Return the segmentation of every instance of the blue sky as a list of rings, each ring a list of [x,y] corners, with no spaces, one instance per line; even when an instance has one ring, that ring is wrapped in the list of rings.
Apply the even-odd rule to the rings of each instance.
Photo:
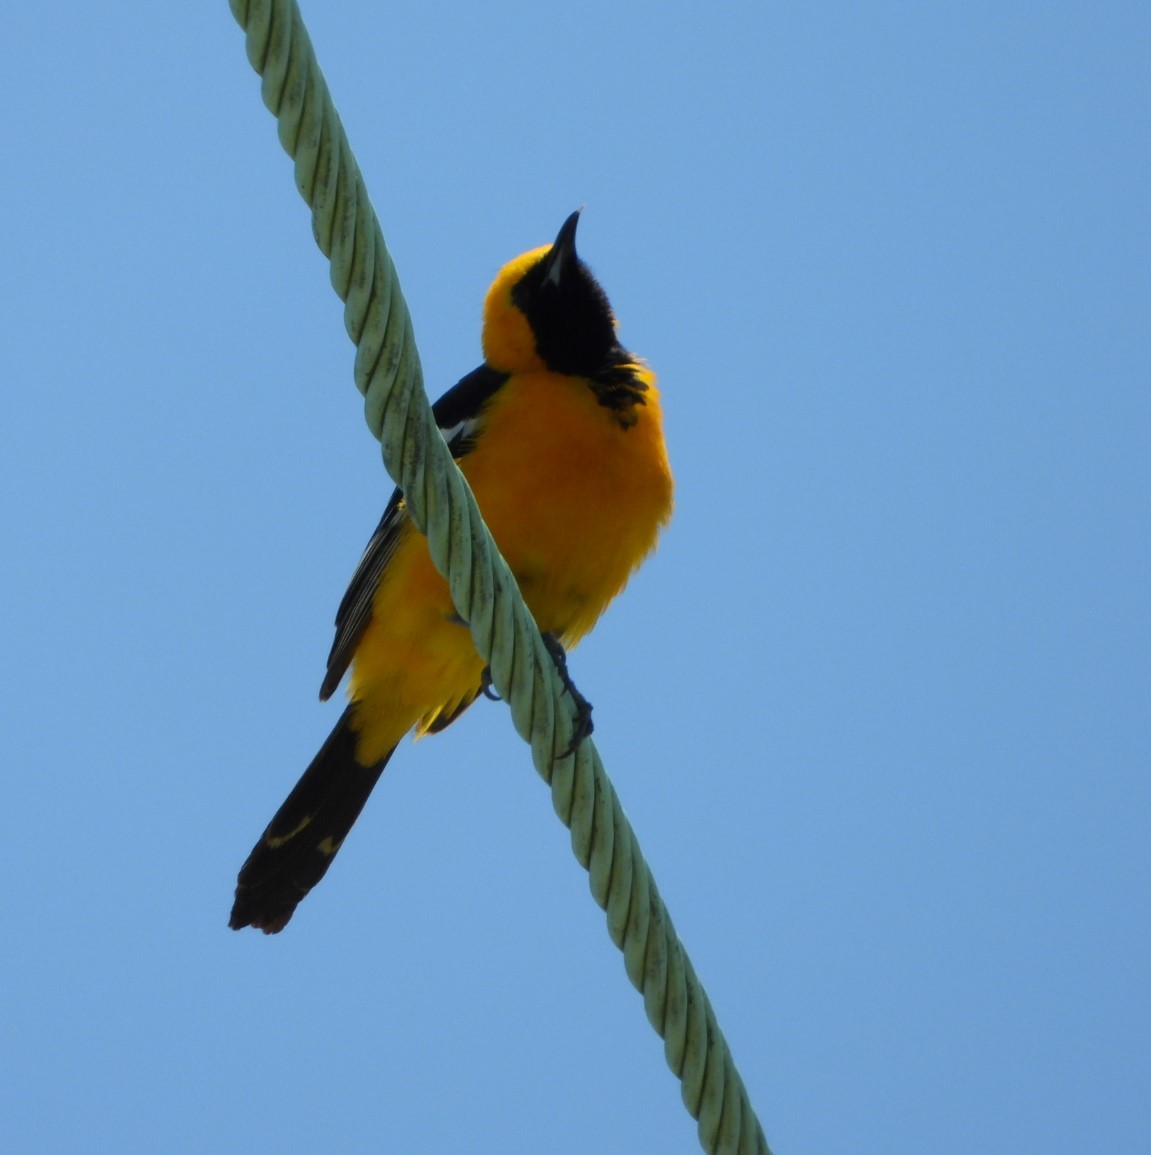
[[[479,362],[479,303],[494,272],[585,204],[580,249],[613,297],[625,341],[659,372],[678,487],[678,514],[658,553],[573,659],[574,678],[596,705],[597,742],[777,1152],[1134,1151],[1148,1133],[1151,832],[1151,549],[1151,218],[1148,213],[1151,14],[1145,5],[528,4],[308,5],[305,17],[401,274],[433,396]],[[4,643],[0,650],[4,900],[0,904],[0,1149],[18,1151],[690,1152],[699,1149],[675,1081],[505,707],[483,703],[443,736],[400,750],[330,875],[278,939],[226,930],[235,869],[337,716],[316,700],[335,607],[391,487],[361,417],[340,310],[228,6],[47,3],[7,14],[0,49],[4,112],[0,503]]]

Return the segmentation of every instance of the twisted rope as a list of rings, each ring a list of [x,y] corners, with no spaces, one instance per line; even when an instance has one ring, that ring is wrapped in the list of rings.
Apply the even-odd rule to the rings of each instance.
[[[478,654],[490,665],[493,684],[510,706],[516,730],[530,744],[536,769],[551,788],[555,812],[570,829],[574,854],[588,872],[592,894],[606,913],[609,933],[622,952],[628,977],[641,992],[649,1021],[664,1040],[667,1063],[681,1081],[682,1101],[696,1120],[703,1150],[724,1155],[771,1155],[708,999],[677,936],[633,832],[591,740],[583,741],[574,756],[560,757],[572,744],[575,711],[508,567],[494,545],[468,485],[452,459],[428,406],[410,318],[383,235],[294,0],[230,0],[232,12],[245,31],[248,58],[262,78],[263,101],[277,118],[280,142],[294,161],[296,185],[312,210],[314,238],[331,263],[331,283],[345,305],[344,324],[357,349],[353,376],[364,398],[367,423],[381,444],[385,467],[404,493],[413,521],[427,535],[433,563],[447,577],[455,606],[470,628]]]

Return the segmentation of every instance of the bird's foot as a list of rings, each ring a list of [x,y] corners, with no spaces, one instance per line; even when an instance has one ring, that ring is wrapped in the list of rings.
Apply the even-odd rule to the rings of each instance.
[[[484,667],[481,676],[481,692],[486,699],[493,701],[502,701],[501,697],[496,691],[493,686],[490,665]]]
[[[559,757],[564,758],[574,754],[583,741],[593,733],[592,705],[580,692],[571,679],[568,669],[566,651],[556,635],[549,633],[542,633],[542,639],[554,663],[565,690],[571,697],[576,707],[575,727],[570,745]]]

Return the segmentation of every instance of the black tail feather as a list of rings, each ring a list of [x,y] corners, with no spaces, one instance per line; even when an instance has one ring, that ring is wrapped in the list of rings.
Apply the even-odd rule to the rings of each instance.
[[[357,732],[352,728],[350,706],[265,830],[240,871],[229,925],[235,930],[250,925],[269,934],[278,933],[287,924],[300,901],[321,880],[379,778],[392,752],[372,766],[363,766],[356,758]]]

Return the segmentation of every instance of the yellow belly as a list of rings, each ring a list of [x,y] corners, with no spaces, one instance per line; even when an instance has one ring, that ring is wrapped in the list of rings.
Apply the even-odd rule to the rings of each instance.
[[[658,395],[652,384],[632,426],[624,428],[582,380],[543,372],[513,376],[492,399],[479,443],[461,462],[485,519],[513,573],[541,631],[554,633],[569,647],[585,635],[654,545],[672,509],[672,481],[663,444]],[[391,558],[375,599],[373,616],[355,656],[349,691],[357,707],[361,761],[382,757],[414,725],[422,730],[476,692],[483,668],[466,628],[457,623],[445,580],[433,568],[423,536],[410,529]]]

